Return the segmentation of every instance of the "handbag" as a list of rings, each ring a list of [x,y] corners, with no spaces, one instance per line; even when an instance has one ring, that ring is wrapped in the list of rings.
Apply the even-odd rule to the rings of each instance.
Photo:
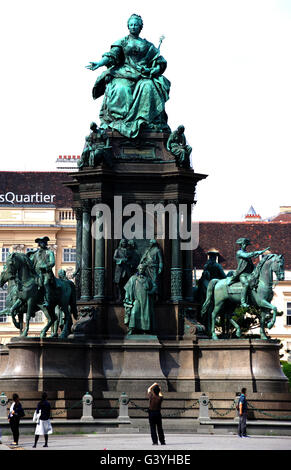
[[[45,425],[45,433],[48,434],[52,434],[53,432],[52,426],[50,420],[48,419],[45,423],[44,421]]]
[[[41,412],[40,410],[37,414],[37,410],[36,409],[33,416],[33,422],[39,424]]]

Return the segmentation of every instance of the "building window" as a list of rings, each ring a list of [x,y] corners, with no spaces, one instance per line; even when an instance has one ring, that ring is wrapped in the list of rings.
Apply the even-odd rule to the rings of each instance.
[[[287,302],[287,326],[291,326],[291,302]]]
[[[26,248],[26,253],[30,252],[35,250],[35,248]]]
[[[9,248],[2,248],[2,250],[1,261],[4,262],[6,261],[9,254]]]
[[[70,248],[64,248],[63,253],[63,262],[66,262],[75,263],[76,259],[76,249]]]
[[[6,289],[4,288],[5,289],[0,289],[0,311],[4,310],[6,306],[7,291],[7,287]],[[8,321],[8,315],[1,315],[0,318],[0,323],[7,323]]]
[[[43,321],[43,313],[42,311],[38,311],[35,313],[35,317],[31,317],[30,322],[33,323],[42,323]]]

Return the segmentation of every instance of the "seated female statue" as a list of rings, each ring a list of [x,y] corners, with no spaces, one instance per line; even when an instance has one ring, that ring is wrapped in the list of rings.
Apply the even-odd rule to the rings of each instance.
[[[104,95],[103,102],[100,113],[101,128],[116,130],[121,134],[130,138],[137,137],[142,127],[145,129],[160,132],[164,131],[170,132],[165,111],[165,102],[169,99],[170,82],[163,75],[167,65],[158,48],[148,41],[139,37],[143,24],[141,17],[135,14],[128,19],[129,35],[113,43],[109,52],[104,53],[100,62],[91,62],[86,68],[94,70],[106,65],[107,70],[98,77],[93,88],[93,99]]]

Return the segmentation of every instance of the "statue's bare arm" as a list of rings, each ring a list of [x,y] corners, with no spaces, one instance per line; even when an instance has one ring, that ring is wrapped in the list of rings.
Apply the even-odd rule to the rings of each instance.
[[[89,65],[85,66],[88,69],[93,71],[103,66],[105,66],[109,64],[110,60],[108,57],[104,57],[98,62],[90,62]]]

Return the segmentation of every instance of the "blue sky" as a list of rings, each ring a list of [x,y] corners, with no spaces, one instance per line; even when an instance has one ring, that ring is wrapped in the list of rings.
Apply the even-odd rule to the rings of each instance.
[[[196,220],[240,220],[251,204],[264,218],[276,214],[280,205],[291,205],[290,188],[291,124],[291,67],[290,56],[291,34],[291,1],[283,0],[183,0],[179,2],[126,0],[109,2],[53,0],[47,2],[31,0],[2,3],[1,14],[1,58],[2,70],[0,96],[1,100],[1,170],[54,170],[57,155],[80,155],[91,121],[100,122],[98,117],[102,99],[92,101],[91,88],[99,71],[93,72],[84,68],[90,60],[98,60],[109,48],[111,43],[127,34],[127,19],[133,11],[143,16],[144,28],[141,35],[157,45],[162,34],[166,35],[161,51],[168,63],[165,75],[172,83],[169,101],[166,106],[171,128],[184,124],[186,137],[193,149],[192,158],[195,171],[209,175],[197,188],[197,204],[194,212]]]

